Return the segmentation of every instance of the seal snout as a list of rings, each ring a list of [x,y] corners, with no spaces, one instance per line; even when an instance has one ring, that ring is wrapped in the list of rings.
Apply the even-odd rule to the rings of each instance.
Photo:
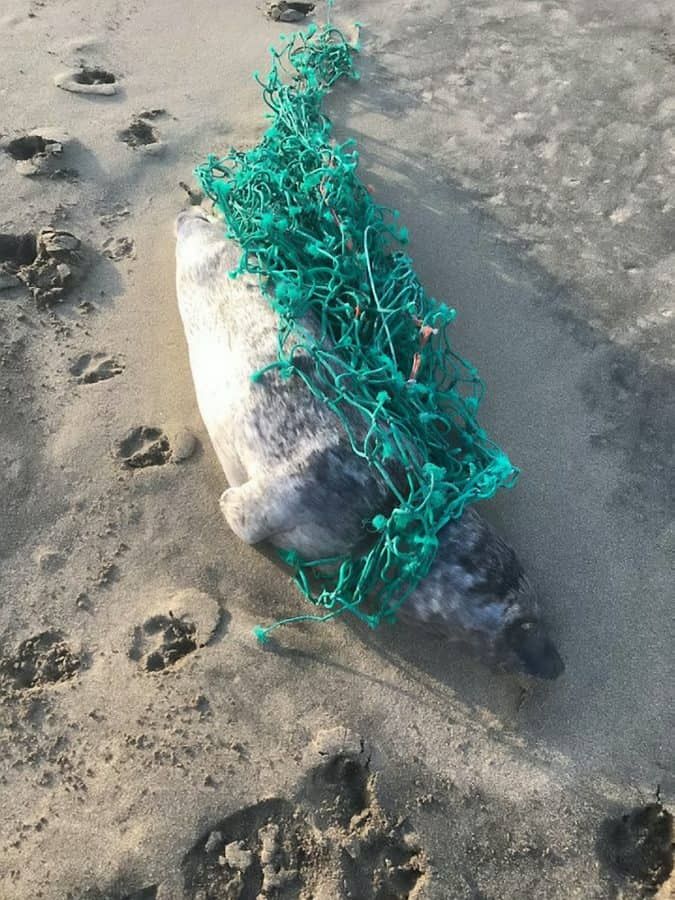
[[[197,221],[209,222],[208,216],[205,210],[198,206],[192,206],[179,212],[175,219],[174,228],[175,237],[178,237],[182,229]]]
[[[553,680],[559,677],[564,671],[565,665],[555,646],[546,633],[542,625],[535,621],[528,619],[522,619],[514,622],[508,627],[505,637],[507,646],[515,661],[517,668],[522,672],[531,676],[548,680]]]

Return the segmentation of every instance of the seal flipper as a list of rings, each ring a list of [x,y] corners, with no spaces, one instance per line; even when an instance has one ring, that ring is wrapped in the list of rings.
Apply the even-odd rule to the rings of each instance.
[[[293,487],[289,481],[275,481],[271,479],[254,478],[237,487],[231,487],[222,494],[220,500],[221,510],[229,526],[238,537],[249,544],[256,544],[269,539],[278,534],[294,527],[293,510],[297,504],[293,503]]]
[[[226,521],[233,532],[243,541],[252,545],[268,539],[272,532],[260,502],[261,494],[259,487],[255,481],[247,481],[241,486],[228,488],[220,497],[220,507]]]
[[[232,531],[241,539],[250,545],[268,541],[283,550],[293,550],[306,559],[321,559],[349,552],[354,543],[350,529],[346,539],[336,534],[333,526],[327,527],[321,512],[321,506],[309,501],[307,486],[298,477],[281,475],[277,472],[274,477],[258,477],[225,491],[220,498],[221,511]],[[310,496],[314,494],[314,485],[310,482]]]

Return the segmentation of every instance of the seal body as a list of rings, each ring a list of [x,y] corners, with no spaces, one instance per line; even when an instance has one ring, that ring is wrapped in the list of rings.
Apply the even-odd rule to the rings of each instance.
[[[190,212],[182,214],[177,227],[177,294],[188,345],[191,368],[200,412],[230,487],[221,497],[221,508],[232,530],[249,544],[267,540],[282,549],[294,550],[304,559],[318,559],[351,552],[363,538],[363,522],[392,501],[383,483],[374,476],[367,462],[356,456],[336,417],[297,378],[283,379],[276,368],[268,371],[255,383],[251,375],[278,359],[277,319],[254,278],[244,275],[233,279],[227,274],[238,266],[241,250],[222,237],[224,226]],[[316,330],[313,321],[302,323],[310,332]]]
[[[224,223],[211,221],[199,207],[179,214],[176,224],[177,293],[200,413],[229,484],[219,502],[227,523],[240,538],[251,544],[266,541],[282,549],[294,550],[304,559],[318,559],[358,552],[370,538],[364,526],[375,514],[391,511],[395,499],[377,471],[355,453],[338,417],[313,396],[300,377],[284,379],[274,367],[253,382],[251,375],[278,360],[278,329],[276,315],[252,276],[228,277],[238,264],[241,250],[224,236]],[[538,604],[514,552],[474,510],[467,511],[460,520],[450,522],[439,534],[440,549],[431,571],[398,612],[401,619],[474,646],[488,660],[510,670],[553,679],[564,667],[540,620]],[[317,326],[309,317],[299,325],[316,336]],[[357,435],[364,423],[349,421]]]

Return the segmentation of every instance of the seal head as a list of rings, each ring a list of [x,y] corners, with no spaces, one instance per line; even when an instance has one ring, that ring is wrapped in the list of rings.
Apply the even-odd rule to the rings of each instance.
[[[516,553],[473,508],[468,508],[460,519],[449,523],[439,532],[439,551],[429,574],[397,612],[400,619],[470,646],[482,658],[500,669],[546,679],[556,679],[564,670],[564,664],[543,623],[538,598]]]

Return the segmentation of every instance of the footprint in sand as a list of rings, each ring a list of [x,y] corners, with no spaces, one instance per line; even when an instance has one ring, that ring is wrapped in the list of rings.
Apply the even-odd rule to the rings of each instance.
[[[171,459],[172,451],[168,437],[160,428],[151,426],[138,426],[130,429],[117,445],[116,453],[126,468],[135,469],[164,465]]]
[[[157,130],[151,125],[149,120],[165,114],[165,110],[150,110],[133,117],[129,126],[118,133],[119,140],[127,144],[131,149],[140,150],[150,155],[158,155],[163,152],[165,146],[160,139]]]
[[[614,818],[607,819],[601,826],[598,842],[598,851],[602,863],[610,872],[643,885],[647,895],[652,895],[667,881],[673,872],[674,856],[674,838],[673,815],[662,805],[658,793],[655,801],[632,809]]]
[[[152,616],[136,629],[132,646],[129,652],[130,658],[141,663],[147,672],[162,671],[197,649],[195,624],[187,618],[177,618],[173,614]]]
[[[267,0],[265,12],[266,16],[272,20],[284,23],[295,23],[303,21],[315,8],[315,4],[306,0]]]
[[[124,236],[106,238],[102,245],[102,249],[103,255],[115,262],[118,262],[126,258],[134,259],[136,254],[135,247],[135,242],[131,238]]]
[[[10,234],[0,234],[0,287],[8,287],[23,283],[30,291],[39,306],[48,306],[61,301],[66,293],[80,278],[84,270],[85,258],[80,240],[68,232],[51,228],[43,228],[38,233]]]
[[[128,655],[147,672],[158,672],[172,667],[183,658],[204,646],[214,637],[222,618],[222,612],[219,605],[212,597],[193,589],[186,589],[173,594],[163,602],[161,608],[152,613],[141,625],[133,628]]]
[[[370,775],[368,767],[368,761],[361,752],[339,750],[328,754],[328,758],[312,770],[302,789],[302,798],[311,811],[311,817],[318,828],[325,829],[333,826],[348,828],[353,819],[367,810],[372,799],[370,792]]]
[[[92,384],[115,377],[124,371],[124,366],[117,358],[101,353],[85,353],[73,361],[69,369],[70,373],[75,376],[78,382],[84,384]]]
[[[61,168],[59,164],[64,151],[66,137],[46,129],[42,129],[11,139],[2,145],[2,150],[15,161],[15,167],[18,173],[25,176],[49,176],[53,178],[75,177],[75,170]]]
[[[18,273],[24,267],[30,266],[34,261],[37,255],[37,238],[34,233],[16,234],[6,233],[0,235],[0,290],[18,286],[23,282]]]
[[[81,667],[81,659],[77,654],[73,653],[60,632],[48,630],[22,641],[14,654],[0,663],[0,679],[15,689],[24,690],[55,683],[72,678]]]
[[[362,744],[342,728],[319,736],[309,755],[309,770],[294,799],[275,798],[238,810],[215,825],[198,840],[182,861],[184,888],[187,898],[246,900],[252,898],[313,896],[319,900],[386,900],[413,900],[424,882],[427,861],[412,830],[401,823],[394,825],[378,804],[373,777]]]
[[[78,69],[65,71],[55,76],[54,81],[57,87],[70,92],[79,93],[105,95],[113,95],[117,93],[118,87],[115,75],[100,67],[93,67],[83,66]]]
[[[153,426],[137,426],[130,429],[127,433],[116,445],[115,453],[122,461],[125,468],[136,469],[164,465],[170,461],[176,464],[180,464],[193,457],[200,447],[199,441],[189,429],[182,427],[172,430],[169,437],[161,428]]]

